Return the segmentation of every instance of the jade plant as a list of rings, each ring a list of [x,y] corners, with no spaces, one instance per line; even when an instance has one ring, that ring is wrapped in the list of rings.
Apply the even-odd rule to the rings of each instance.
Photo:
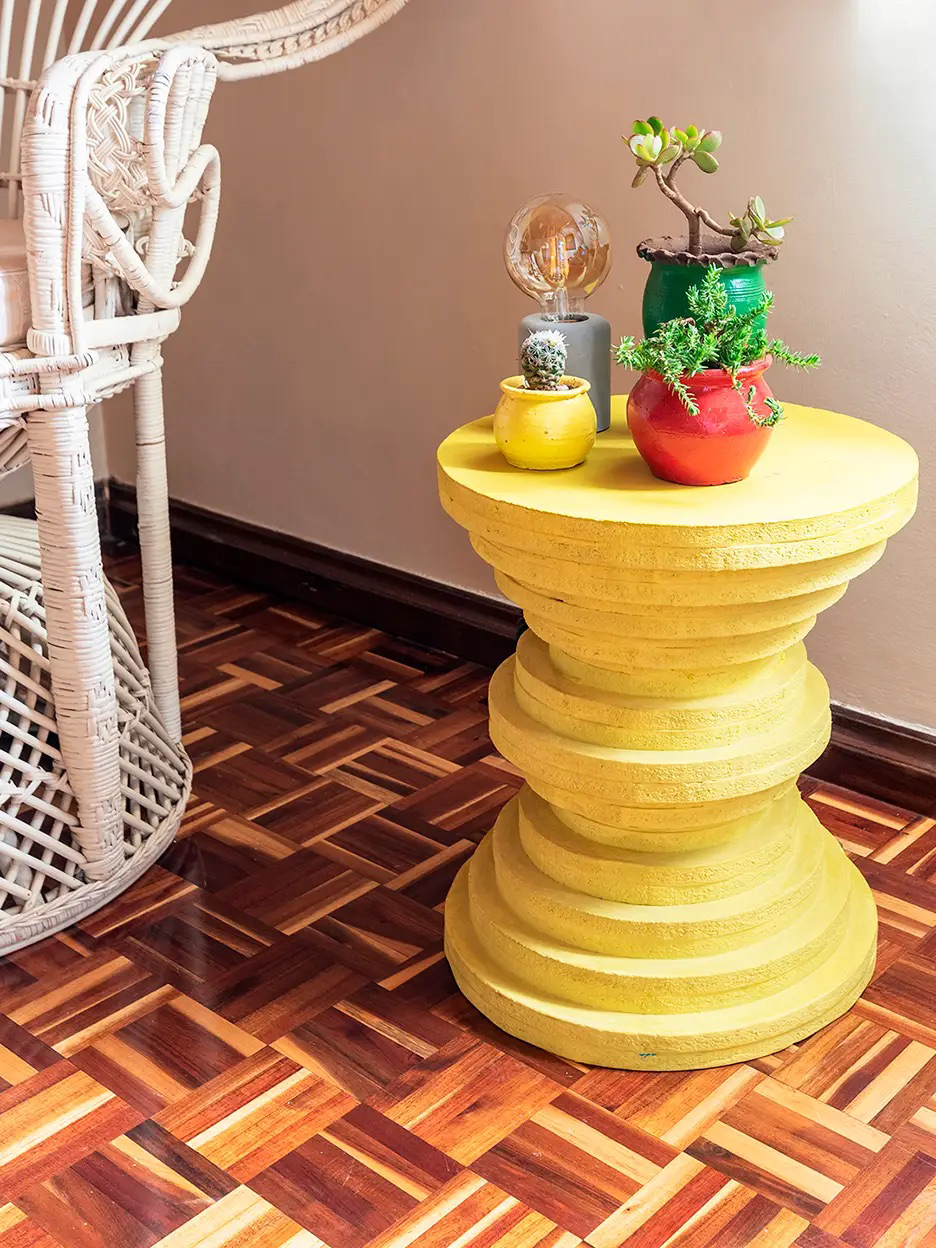
[[[526,388],[539,391],[555,391],[567,388],[563,382],[567,358],[567,343],[565,337],[558,331],[545,330],[532,333],[522,344],[520,352],[520,364]]]
[[[690,316],[666,321],[649,337],[640,342],[624,336],[615,351],[616,362],[637,371],[651,371],[660,375],[688,412],[698,416],[699,408],[684,380],[710,369],[722,369],[730,376],[733,387],[742,397],[749,417],[755,424],[769,427],[775,425],[782,415],[782,406],[772,397],[764,398],[766,413],[757,412],[754,405],[756,393],[754,385],[745,390],[738,375],[741,368],[769,357],[778,362],[804,370],[819,367],[820,356],[795,352],[779,339],[768,339],[762,324],[756,323],[773,307],[773,295],[769,291],[749,310],[741,312],[731,305],[716,268],[708,268],[701,283],[687,292]]]
[[[658,117],[653,116],[645,120],[635,120],[630,136],[624,136],[638,167],[631,186],[638,187],[651,173],[662,192],[685,215],[688,225],[688,252],[694,256],[702,253],[701,233],[703,224],[713,233],[727,238],[732,251],[739,252],[748,249],[752,243],[772,247],[780,245],[784,238],[784,227],[792,218],[770,219],[760,195],[752,197],[742,213],[730,217],[728,226],[720,224],[703,208],[692,204],[676,185],[676,175],[686,162],[691,162],[705,174],[714,174],[720,166],[715,154],[722,142],[722,134],[716,130],[700,130],[693,124],[684,129],[665,127]]]

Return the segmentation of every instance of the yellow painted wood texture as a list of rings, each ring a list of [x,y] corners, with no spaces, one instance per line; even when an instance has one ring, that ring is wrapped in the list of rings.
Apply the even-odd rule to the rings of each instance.
[[[496,450],[490,417],[458,429],[438,449],[442,506],[469,533],[477,553],[494,567],[500,589],[522,608],[530,630],[493,678],[490,690],[491,739],[528,781],[455,882],[446,907],[446,951],[459,985],[472,1002],[505,1031],[567,1058],[625,1069],[682,1069],[736,1062],[778,1050],[837,1018],[858,998],[872,972],[877,920],[869,887],[799,796],[795,778],[823,751],[831,729],[827,686],[802,645],[819,612],[839,600],[851,579],[873,564],[916,506],[917,459],[909,445],[885,430],[841,414],[790,406],[762,460],[746,482],[711,488],[677,486],[652,478],[627,435],[623,398],[616,398],[611,427],[581,466],[546,476],[511,468]]]

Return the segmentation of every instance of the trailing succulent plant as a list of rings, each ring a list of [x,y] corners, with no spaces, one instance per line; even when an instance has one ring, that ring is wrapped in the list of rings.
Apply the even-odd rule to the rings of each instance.
[[[660,375],[690,413],[697,416],[699,408],[684,380],[708,369],[722,369],[730,375],[734,389],[742,396],[749,417],[756,425],[774,426],[782,415],[782,406],[772,396],[764,399],[766,411],[758,412],[754,406],[756,393],[754,385],[745,392],[738,375],[739,370],[768,356],[777,361],[799,369],[814,369],[821,363],[819,355],[794,352],[779,339],[769,340],[760,320],[773,307],[773,295],[768,291],[758,303],[742,313],[730,303],[718,269],[709,266],[702,281],[686,293],[691,316],[666,321],[649,337],[638,343],[631,337],[623,337],[615,352],[616,362],[638,371],[651,371]]]
[[[663,194],[677,206],[687,219],[689,236],[688,251],[695,255],[701,254],[701,230],[703,225],[716,234],[728,238],[731,251],[742,252],[753,243],[778,247],[784,239],[784,228],[793,218],[770,219],[760,196],[752,197],[743,212],[731,217],[728,226],[721,225],[703,208],[693,205],[676,186],[675,177],[682,165],[690,161],[706,174],[714,174],[720,166],[715,154],[722,142],[722,134],[716,130],[700,130],[692,124],[685,129],[665,127],[658,117],[636,120],[629,136],[623,135],[639,167],[631,185],[637,188],[651,172]]]
[[[520,363],[526,387],[531,390],[554,391],[564,388],[562,380],[566,368],[567,344],[565,337],[559,331],[543,330],[531,334],[522,344],[520,352]]]

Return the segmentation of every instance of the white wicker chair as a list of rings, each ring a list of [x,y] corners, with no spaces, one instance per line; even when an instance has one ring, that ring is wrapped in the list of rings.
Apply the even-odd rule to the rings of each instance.
[[[398,10],[406,0],[302,0],[271,12],[158,39],[149,33],[172,0],[0,0],[0,160],[5,216],[0,217],[0,474],[32,461],[38,522],[0,517],[0,951],[10,951],[63,927],[118,894],[156,858],[176,832],[188,793],[191,769],[182,747],[172,598],[160,350],[205,271],[217,218],[220,184],[218,153],[200,139],[215,81],[282,71],[335,52]],[[86,415],[89,406],[131,385],[135,387],[138,504],[150,673],[146,672],[128,622],[103,575]],[[191,244],[183,236],[186,208],[196,200],[200,218]]]

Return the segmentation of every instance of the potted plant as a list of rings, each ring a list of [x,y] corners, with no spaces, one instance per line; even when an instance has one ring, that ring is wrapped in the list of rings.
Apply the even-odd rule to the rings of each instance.
[[[804,370],[819,366],[819,356],[796,353],[778,339],[768,341],[763,323],[774,302],[770,291],[744,312],[733,306],[715,268],[705,270],[700,284],[687,290],[688,316],[668,320],[639,344],[630,337],[623,337],[615,353],[617,362],[642,373],[630,394],[627,406],[628,424],[637,449],[655,475],[667,481],[691,485],[718,485],[745,479],[764,450],[782,409],[763,378],[773,360]]]
[[[685,130],[665,127],[657,116],[634,122],[632,134],[624,137],[638,166],[632,185],[636,188],[651,176],[662,193],[686,218],[687,234],[645,240],[638,245],[638,254],[652,264],[644,294],[643,309],[644,334],[650,335],[664,322],[688,314],[687,292],[701,281],[706,268],[717,267],[733,305],[742,313],[760,302],[765,294],[764,265],[776,258],[784,236],[784,227],[792,218],[770,219],[760,196],[752,196],[743,212],[730,218],[727,225],[721,224],[703,208],[692,204],[677,185],[676,176],[687,162],[707,174],[714,174],[719,166],[715,153],[722,144],[721,132],[688,126]]]
[[[523,376],[510,377],[501,382],[502,395],[494,415],[494,432],[497,445],[509,463],[518,468],[541,470],[568,468],[582,463],[596,440],[596,411],[588,395],[589,384],[586,380],[565,375],[567,352],[566,342],[561,332],[545,330],[531,334],[521,346],[520,361]]]

